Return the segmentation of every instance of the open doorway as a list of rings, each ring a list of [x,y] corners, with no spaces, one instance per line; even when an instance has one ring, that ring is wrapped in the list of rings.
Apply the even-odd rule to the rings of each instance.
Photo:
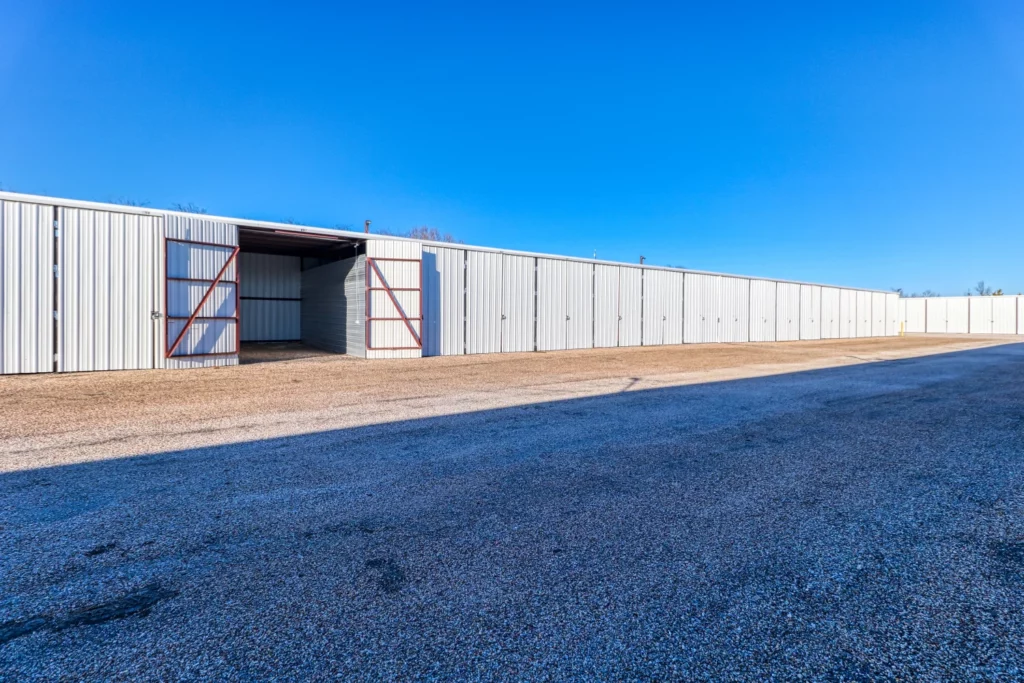
[[[365,282],[365,242],[345,236],[294,230],[239,225],[240,341],[240,363],[266,362],[311,357],[327,353],[365,356]]]

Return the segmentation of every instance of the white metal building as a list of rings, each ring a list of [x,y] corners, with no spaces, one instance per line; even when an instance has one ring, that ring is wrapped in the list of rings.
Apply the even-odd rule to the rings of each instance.
[[[344,231],[0,192],[0,374],[235,365],[242,342],[297,341],[322,349],[369,359],[699,343],[763,342],[895,335],[908,317],[896,294],[415,240]],[[991,317],[992,330],[1008,326],[1008,307],[995,305],[975,313],[976,326]],[[942,313],[941,331],[967,330],[970,320],[948,320],[960,310],[954,304]],[[923,328],[938,327],[927,314]]]
[[[898,300],[898,319],[907,333],[1013,334],[1024,335],[1024,296],[973,296],[904,298]]]

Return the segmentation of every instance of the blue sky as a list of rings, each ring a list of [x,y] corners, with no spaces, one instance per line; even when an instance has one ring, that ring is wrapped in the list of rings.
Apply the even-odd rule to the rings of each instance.
[[[364,219],[397,232],[428,224],[475,244],[635,261],[643,254],[650,263],[870,287],[961,293],[980,279],[1013,292],[1024,291],[1024,2],[679,3],[653,4],[453,3],[243,3],[61,3],[0,0],[0,181],[4,189],[106,201],[124,197],[159,207],[190,200],[217,214],[359,227]]]

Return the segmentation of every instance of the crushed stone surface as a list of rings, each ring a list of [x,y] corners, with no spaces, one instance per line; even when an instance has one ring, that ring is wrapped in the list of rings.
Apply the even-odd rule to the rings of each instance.
[[[1024,675],[1024,345],[1005,339],[909,337],[901,339],[597,351],[380,363],[317,356],[217,370],[0,378],[0,680],[1016,680]]]

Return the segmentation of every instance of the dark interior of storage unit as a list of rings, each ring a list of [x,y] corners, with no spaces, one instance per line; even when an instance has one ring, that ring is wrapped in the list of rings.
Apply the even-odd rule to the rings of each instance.
[[[365,307],[363,287],[358,284],[365,242],[338,236],[274,229],[239,226],[240,315],[241,321],[241,362],[256,362],[302,357],[324,352],[365,355],[358,342],[363,332],[359,312]]]

